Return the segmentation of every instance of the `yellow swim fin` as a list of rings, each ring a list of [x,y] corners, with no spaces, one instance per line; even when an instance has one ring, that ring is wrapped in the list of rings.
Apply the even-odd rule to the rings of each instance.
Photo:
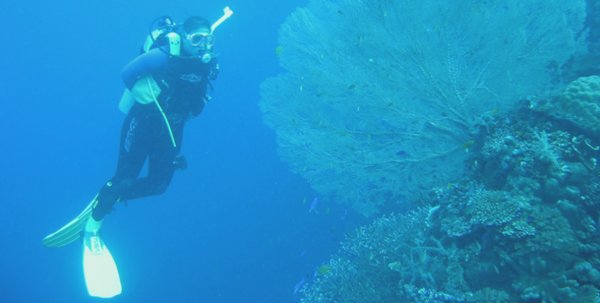
[[[101,221],[96,221],[90,217],[84,227],[83,254],[83,268],[86,287],[90,296],[102,298],[110,298],[121,294],[122,288],[119,273],[113,257],[105,243],[100,237],[98,233],[101,225]]]
[[[47,247],[60,247],[65,246],[77,240],[81,237],[81,233],[88,219],[91,215],[93,209],[97,203],[97,199],[98,195],[96,195],[92,201],[88,205],[79,215],[62,227],[56,231],[46,236],[43,240],[43,245]]]

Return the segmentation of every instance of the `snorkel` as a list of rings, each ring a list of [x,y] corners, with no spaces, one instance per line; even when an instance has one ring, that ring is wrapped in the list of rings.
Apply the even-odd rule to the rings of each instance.
[[[225,21],[233,15],[233,11],[228,6],[224,8],[224,14],[215,22],[211,25],[211,34]]]
[[[233,12],[228,5],[223,10],[223,15],[216,21],[212,24],[210,30],[210,34],[213,35],[215,31],[222,23],[228,19],[233,15]],[[201,57],[202,62],[207,63],[211,61],[213,57],[212,50],[212,45],[211,45],[207,47],[206,51]]]

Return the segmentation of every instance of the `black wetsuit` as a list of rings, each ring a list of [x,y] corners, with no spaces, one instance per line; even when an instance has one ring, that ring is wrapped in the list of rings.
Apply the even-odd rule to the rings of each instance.
[[[115,175],[100,189],[97,206],[93,210],[93,219],[100,220],[109,212],[117,201],[124,201],[163,193],[167,188],[177,167],[176,160],[181,148],[184,126],[187,120],[200,114],[205,104],[207,88],[210,80],[215,78],[218,67],[215,58],[206,64],[198,58],[184,58],[172,56],[160,49],[155,49],[139,56],[127,65],[123,71],[123,80],[130,90],[139,79],[148,75],[152,76],[161,89],[158,100],[168,119],[176,145],[174,146],[167,126],[156,104],[141,104],[136,102],[129,112],[122,127],[118,163]],[[148,160],[148,176],[138,178],[146,160]]]

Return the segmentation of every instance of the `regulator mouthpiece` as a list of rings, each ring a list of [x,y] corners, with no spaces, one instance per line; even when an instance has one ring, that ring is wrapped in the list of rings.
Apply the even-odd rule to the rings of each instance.
[[[210,53],[206,53],[202,55],[201,59],[203,63],[207,63],[211,61],[212,59],[212,55]]]

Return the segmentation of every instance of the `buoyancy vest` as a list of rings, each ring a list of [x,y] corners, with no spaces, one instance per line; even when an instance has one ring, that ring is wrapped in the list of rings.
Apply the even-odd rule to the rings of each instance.
[[[210,85],[210,80],[214,80],[218,71],[218,65],[216,57],[205,63],[199,58],[187,58],[171,56],[165,69],[160,72],[153,75],[154,79],[161,90],[159,100],[167,113],[175,113],[185,115],[189,114],[196,116],[200,114],[208,99],[207,95],[207,91]]]

